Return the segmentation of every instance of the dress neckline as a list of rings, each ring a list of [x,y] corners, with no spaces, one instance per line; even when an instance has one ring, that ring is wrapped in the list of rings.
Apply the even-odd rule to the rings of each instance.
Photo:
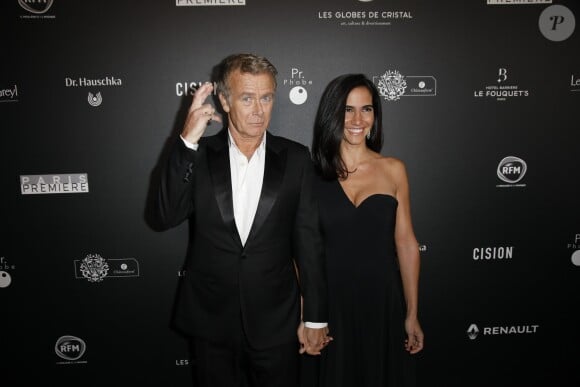
[[[379,192],[370,194],[363,199],[356,205],[347,194],[342,185],[338,179],[334,180],[338,185],[340,192],[341,190],[342,195],[349,204],[355,209],[357,209],[369,199],[374,196],[381,196],[385,197],[390,198],[396,202],[398,204],[398,200],[392,195],[387,193],[381,193]]]

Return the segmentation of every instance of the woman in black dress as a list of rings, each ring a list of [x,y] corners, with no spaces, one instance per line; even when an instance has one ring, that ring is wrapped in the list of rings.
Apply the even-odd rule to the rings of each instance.
[[[318,184],[321,224],[325,240],[329,299],[329,331],[334,340],[322,351],[317,378],[321,387],[359,386],[377,387],[381,386],[398,387],[415,385],[415,371],[413,355],[422,350],[424,337],[418,318],[418,287],[420,260],[418,244],[412,226],[407,173],[403,162],[393,157],[384,157],[379,153],[383,142],[381,103],[379,94],[374,84],[362,74],[347,74],[334,79],[324,91],[316,117],[312,149],[315,166],[320,177]]]

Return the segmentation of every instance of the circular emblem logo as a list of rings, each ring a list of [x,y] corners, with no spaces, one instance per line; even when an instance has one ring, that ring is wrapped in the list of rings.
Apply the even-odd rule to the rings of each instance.
[[[539,28],[542,34],[548,39],[554,41],[562,41],[571,36],[575,28],[575,18],[573,13],[566,7],[562,5],[552,5],[543,10],[539,18]]]
[[[508,156],[501,160],[497,168],[497,174],[498,178],[507,183],[515,184],[521,180],[524,176],[527,170],[527,166],[524,160],[520,158],[513,156]]]

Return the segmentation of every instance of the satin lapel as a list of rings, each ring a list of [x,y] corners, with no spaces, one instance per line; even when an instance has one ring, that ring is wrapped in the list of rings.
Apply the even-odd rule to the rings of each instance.
[[[284,176],[286,165],[286,151],[279,151],[274,147],[275,139],[269,136],[266,142],[266,151],[265,166],[262,190],[253,223],[248,237],[248,241],[255,236],[264,223],[272,208],[277,199],[282,181]]]
[[[224,137],[220,146],[213,148],[209,146],[207,148],[208,166],[212,181],[215,196],[223,221],[231,230],[232,236],[237,243],[241,244],[241,240],[235,223],[233,205],[229,156],[229,152],[227,144],[227,138]]]

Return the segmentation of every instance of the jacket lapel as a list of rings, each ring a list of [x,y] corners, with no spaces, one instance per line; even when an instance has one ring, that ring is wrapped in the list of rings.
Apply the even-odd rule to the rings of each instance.
[[[210,173],[215,197],[224,223],[230,230],[235,242],[241,245],[241,240],[236,226],[234,217],[232,193],[230,164],[229,159],[229,153],[227,135],[227,129],[223,129],[215,138],[217,141],[212,144],[208,144],[207,153],[208,166]]]
[[[261,194],[252,226],[248,238],[248,242],[252,239],[263,225],[272,208],[278,197],[281,184],[283,180],[286,164],[286,152],[280,149],[277,139],[273,136],[266,132],[267,137],[266,142],[266,151],[264,175]]]

